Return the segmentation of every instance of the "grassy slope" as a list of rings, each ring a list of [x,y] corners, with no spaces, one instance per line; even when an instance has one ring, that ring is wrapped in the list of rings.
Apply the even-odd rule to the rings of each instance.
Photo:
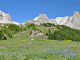
[[[35,37],[34,40],[31,40],[29,34],[28,34],[30,29],[29,29],[24,33],[20,33],[22,34],[18,36],[14,36],[13,39],[9,39],[4,41],[0,41],[0,60],[54,60],[52,59],[57,60],[66,60],[64,59],[69,60],[80,60],[80,42],[68,41],[63,41],[49,40],[39,40],[38,37]],[[73,55],[73,57],[67,57],[67,53],[69,56],[70,54],[71,53],[76,55]],[[65,54],[62,55],[63,52],[64,54],[64,51],[66,56],[63,55]],[[43,31],[44,33],[46,32],[44,31]],[[41,35],[40,37],[42,37]]]

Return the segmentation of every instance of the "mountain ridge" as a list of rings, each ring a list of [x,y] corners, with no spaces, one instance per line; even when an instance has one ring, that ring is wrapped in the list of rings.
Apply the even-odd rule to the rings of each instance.
[[[40,22],[42,24],[43,23],[54,23],[56,25],[65,25],[75,29],[80,29],[80,25],[79,27],[80,23],[80,16],[78,10],[77,12],[75,11],[73,15],[74,16],[67,17],[69,16],[63,17],[58,17],[55,19],[51,19],[49,20],[46,14],[40,14],[38,17],[34,18],[34,20],[30,22],[38,25],[40,25]],[[28,19],[28,21],[29,21],[29,20]],[[33,23],[33,21],[34,21],[34,22]]]
[[[74,16],[67,17],[69,16],[63,17],[58,17],[55,19],[51,19],[49,20],[46,14],[41,14],[33,19],[34,20],[29,20],[22,23],[20,24],[25,25],[27,23],[33,23],[37,25],[39,25],[45,23],[54,23],[56,25],[65,25],[75,29],[79,29],[80,31],[80,16],[78,10],[77,12],[75,11],[73,15]],[[12,21],[12,19],[10,15],[5,13],[0,10],[0,23],[7,23],[19,25],[20,23]]]

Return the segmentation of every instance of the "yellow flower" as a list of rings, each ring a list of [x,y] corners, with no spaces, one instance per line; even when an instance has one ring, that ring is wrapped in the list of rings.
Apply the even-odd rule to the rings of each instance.
[[[21,40],[24,41],[26,40]]]
[[[71,40],[63,40],[66,41],[73,41]]]
[[[55,55],[54,54],[54,56],[55,56]]]
[[[73,41],[71,40],[66,40],[69,41]]]
[[[18,50],[17,52],[19,52]]]
[[[48,41],[52,41],[50,40],[45,40]]]

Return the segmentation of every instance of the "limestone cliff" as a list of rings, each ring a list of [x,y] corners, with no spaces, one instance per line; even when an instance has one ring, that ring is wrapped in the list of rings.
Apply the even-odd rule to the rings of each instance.
[[[0,23],[9,23],[13,22],[9,14],[3,13],[5,12],[0,11]]]

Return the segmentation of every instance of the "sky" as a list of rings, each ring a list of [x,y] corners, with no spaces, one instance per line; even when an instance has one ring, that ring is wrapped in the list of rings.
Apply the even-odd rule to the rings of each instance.
[[[8,14],[9,12],[10,17],[11,15],[12,20],[19,23],[23,23],[25,21],[29,21],[27,20],[33,19],[41,14],[46,14],[49,19],[52,19],[50,18],[54,19],[58,17],[63,17],[70,16],[68,17],[73,16],[74,12],[76,11],[80,12],[80,0],[0,0],[0,10],[1,10],[6,13]]]

